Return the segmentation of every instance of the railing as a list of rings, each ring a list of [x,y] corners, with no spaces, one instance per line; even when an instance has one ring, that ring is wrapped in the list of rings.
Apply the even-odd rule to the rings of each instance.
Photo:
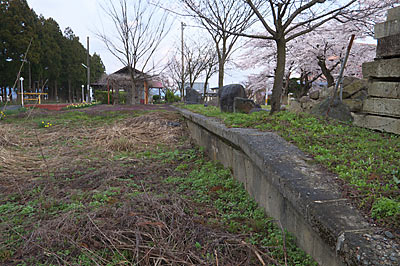
[[[36,93],[28,92],[24,92],[23,94],[23,98],[26,95],[29,97],[27,98],[22,99],[25,101],[37,101],[39,105],[40,103],[41,105],[41,96],[48,95],[48,93]],[[17,93],[20,94],[22,93]],[[38,97],[33,97],[36,96]]]

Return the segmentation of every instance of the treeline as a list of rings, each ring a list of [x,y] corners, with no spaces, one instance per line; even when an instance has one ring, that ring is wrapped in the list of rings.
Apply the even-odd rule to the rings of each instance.
[[[21,75],[24,79],[24,87],[25,91],[37,92],[42,91],[49,93],[49,99],[54,100],[69,101],[78,100],[81,96],[81,85],[87,83],[86,69],[81,65],[87,61],[85,47],[79,42],[79,38],[74,34],[71,28],[67,28],[62,32],[57,22],[51,18],[46,19],[42,16],[38,16],[28,5],[26,0],[0,0],[0,94],[5,100],[5,94],[11,95],[9,88],[13,87],[27,48],[32,39],[32,43],[22,70]],[[104,72],[105,68],[99,55],[95,53],[90,56],[91,72],[91,81],[97,81]],[[13,88],[15,94],[17,88]]]

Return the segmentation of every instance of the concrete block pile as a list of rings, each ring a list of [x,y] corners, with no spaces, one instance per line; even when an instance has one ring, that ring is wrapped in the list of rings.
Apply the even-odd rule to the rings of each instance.
[[[368,97],[364,102],[360,111],[353,113],[354,123],[359,126],[382,131],[400,134],[400,7],[396,7],[388,11],[387,21],[376,25],[375,28],[375,37],[378,41],[377,50],[377,57],[375,61],[363,64],[363,77],[369,79],[368,90]]]

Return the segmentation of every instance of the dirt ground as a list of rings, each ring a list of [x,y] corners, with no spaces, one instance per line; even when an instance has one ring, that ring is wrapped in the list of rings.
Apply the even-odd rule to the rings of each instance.
[[[197,166],[189,155],[196,154],[187,136],[182,119],[170,106],[144,105],[132,107],[101,105],[86,109],[60,112],[37,110],[11,117],[0,125],[0,265],[285,265],[286,256],[278,258],[268,251],[272,248],[248,243],[249,236],[241,232],[230,232],[218,219],[218,212],[213,206],[191,200],[192,191],[178,192],[175,184],[164,182],[169,177],[175,175],[186,175]],[[183,162],[189,166],[179,173],[175,170]],[[210,218],[217,222],[209,224]]]

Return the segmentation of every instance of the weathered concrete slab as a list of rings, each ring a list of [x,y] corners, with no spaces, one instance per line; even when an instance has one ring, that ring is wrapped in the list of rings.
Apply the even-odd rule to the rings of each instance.
[[[231,168],[235,178],[241,182],[249,193],[264,210],[269,215],[279,220],[286,229],[294,234],[300,247],[317,260],[320,265],[328,266],[347,265],[397,265],[386,263],[386,259],[392,252],[400,253],[396,250],[389,249],[384,255],[371,248],[379,244],[373,239],[368,241],[362,237],[362,233],[374,232],[375,228],[370,226],[364,219],[360,212],[349,204],[348,200],[343,198],[333,175],[321,169],[310,161],[312,160],[296,147],[290,144],[274,133],[268,132],[262,132],[252,129],[237,129],[227,128],[215,119],[205,117],[186,110],[178,109],[186,119],[190,134],[197,144],[204,147],[206,152],[212,159],[220,161],[225,166]]]
[[[377,52],[377,58],[388,58],[393,57],[400,56],[400,34],[399,34],[391,36],[385,37],[378,39],[377,49],[376,54]]]
[[[353,114],[354,120],[354,125],[361,127],[387,132],[391,133],[400,134],[400,119],[371,115],[363,114]]]
[[[400,6],[398,7],[396,7],[388,10],[387,20],[389,21],[394,20],[400,20]]]
[[[368,89],[368,95],[373,97],[392,98],[396,99],[400,99],[400,82],[373,82],[369,84]]]
[[[400,34],[400,20],[392,20],[388,21],[381,23],[375,25],[375,38],[377,39],[386,37],[398,34]]]
[[[375,98],[369,98],[364,101],[364,102],[362,110],[363,113],[375,114],[379,115],[395,117],[400,117],[400,99]]]
[[[371,62],[363,63],[362,68],[362,70],[364,78],[399,78],[400,80],[400,58],[394,58],[392,59],[378,60]]]

